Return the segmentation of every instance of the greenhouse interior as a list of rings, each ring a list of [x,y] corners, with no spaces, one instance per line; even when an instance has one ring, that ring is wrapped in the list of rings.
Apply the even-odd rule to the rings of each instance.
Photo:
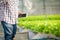
[[[60,0],[19,0],[19,7],[18,7],[20,12],[22,12],[19,14],[18,21],[17,31],[16,38],[14,39],[19,40],[60,40]],[[2,37],[0,33],[1,38],[0,36],[0,39],[2,40],[4,39],[3,35],[4,36],[2,33]],[[2,27],[1,25],[0,32],[3,33],[3,31]]]

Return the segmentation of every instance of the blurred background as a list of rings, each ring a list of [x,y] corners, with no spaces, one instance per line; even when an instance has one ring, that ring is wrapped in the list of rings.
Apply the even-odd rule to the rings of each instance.
[[[27,14],[28,15],[40,15],[45,14],[43,15],[50,14],[60,14],[60,0],[19,0],[19,10]]]
[[[39,32],[46,33],[56,35],[58,37],[60,37],[60,0],[19,0],[19,11],[23,12],[21,13],[19,18],[18,19],[18,25],[19,27],[23,27],[23,28],[32,30],[34,33],[41,33]],[[22,17],[21,15],[22,13]]]

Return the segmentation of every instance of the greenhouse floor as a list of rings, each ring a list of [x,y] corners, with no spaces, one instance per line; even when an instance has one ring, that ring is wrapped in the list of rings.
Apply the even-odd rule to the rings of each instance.
[[[28,35],[28,33],[26,32],[22,33],[17,33],[15,38],[13,39],[16,40],[29,40]],[[0,33],[0,40],[4,40],[4,34],[2,33]]]

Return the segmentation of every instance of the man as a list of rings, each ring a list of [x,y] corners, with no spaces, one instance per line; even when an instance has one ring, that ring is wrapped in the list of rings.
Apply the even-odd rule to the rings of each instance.
[[[0,20],[4,30],[4,35],[5,39],[3,40],[13,40],[13,39],[15,36],[17,28],[17,24],[18,12],[18,0],[0,0]]]

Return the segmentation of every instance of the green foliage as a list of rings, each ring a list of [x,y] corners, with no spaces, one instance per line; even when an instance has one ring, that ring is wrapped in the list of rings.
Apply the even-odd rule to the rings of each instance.
[[[52,15],[50,15],[49,14],[48,19],[47,21],[44,16],[29,16],[25,18],[20,18],[19,17],[18,22],[19,20],[18,25],[27,29],[29,29],[36,33],[43,32],[44,33],[48,33],[53,34],[60,37],[60,19],[59,15],[54,15],[56,16]],[[21,19],[21,20],[20,21],[20,19]]]
[[[42,20],[46,20],[48,17],[48,20],[60,20],[60,15],[47,15],[49,16],[44,15],[40,15],[38,16],[31,16],[20,18],[19,17],[18,21],[35,21],[40,20],[38,21]],[[46,19],[46,17],[47,17],[47,18]]]

